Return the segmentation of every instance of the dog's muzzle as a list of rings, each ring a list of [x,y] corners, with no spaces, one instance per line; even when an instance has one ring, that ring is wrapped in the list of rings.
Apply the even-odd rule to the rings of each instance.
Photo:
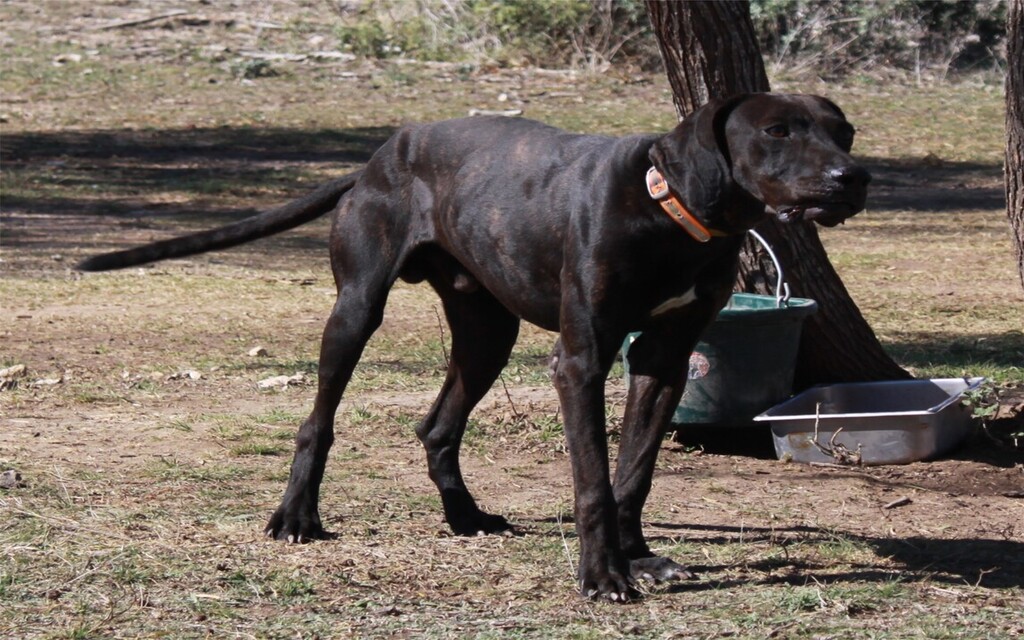
[[[795,205],[776,207],[767,207],[768,213],[775,215],[782,223],[790,223],[802,220],[812,221],[827,227],[833,227],[844,222],[848,218],[863,210],[863,205],[858,206],[844,203],[829,203],[827,204],[817,204]]]
[[[826,197],[822,199],[808,199],[804,202],[766,208],[768,212],[776,216],[781,222],[788,223],[803,220],[813,221],[827,227],[836,226],[864,209],[867,193],[867,186],[872,178],[871,174],[860,165],[847,165],[830,169],[824,173],[823,180],[825,187]]]

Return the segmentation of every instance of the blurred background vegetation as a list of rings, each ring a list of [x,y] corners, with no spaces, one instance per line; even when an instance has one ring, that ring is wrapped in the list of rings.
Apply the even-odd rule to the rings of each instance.
[[[362,57],[412,57],[420,60],[461,61],[502,66],[532,65],[541,67],[607,69],[612,63],[652,70],[661,63],[642,0],[468,0],[334,0],[329,4],[340,21],[335,33],[343,49]],[[1006,4],[1000,0],[751,0],[751,12],[765,59],[772,70],[836,79],[854,74],[896,70],[941,78],[951,73],[978,71],[1001,73],[1004,67]]]

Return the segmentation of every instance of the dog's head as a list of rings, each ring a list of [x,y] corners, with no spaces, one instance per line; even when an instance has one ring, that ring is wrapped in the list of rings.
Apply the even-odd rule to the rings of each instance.
[[[685,119],[678,127],[653,145],[649,156],[680,200],[709,226],[737,230],[753,227],[767,212],[786,222],[804,219],[832,227],[864,209],[870,174],[849,155],[855,131],[837,105],[822,97],[805,95],[745,94],[707,103]]]

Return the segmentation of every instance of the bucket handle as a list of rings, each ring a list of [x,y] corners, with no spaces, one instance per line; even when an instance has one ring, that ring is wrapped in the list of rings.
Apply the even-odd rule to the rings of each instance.
[[[773,262],[777,272],[777,279],[775,289],[776,307],[781,308],[791,298],[789,283],[784,281],[784,273],[780,262],[768,242],[758,233],[752,229],[747,232],[754,237],[763,247]]]

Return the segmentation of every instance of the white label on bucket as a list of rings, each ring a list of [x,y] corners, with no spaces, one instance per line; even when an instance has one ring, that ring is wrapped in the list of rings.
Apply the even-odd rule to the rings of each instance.
[[[689,363],[688,380],[693,380],[702,378],[706,376],[710,369],[710,363],[707,357],[698,352],[693,352],[689,359]]]

